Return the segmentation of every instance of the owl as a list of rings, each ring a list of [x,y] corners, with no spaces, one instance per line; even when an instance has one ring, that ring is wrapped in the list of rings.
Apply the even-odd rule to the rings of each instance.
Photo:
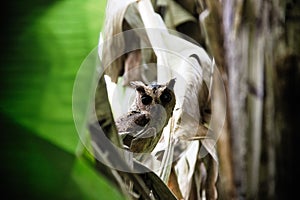
[[[124,147],[132,152],[137,153],[150,153],[154,149],[160,138],[164,127],[166,126],[172,114],[176,101],[174,91],[175,79],[171,79],[171,80],[164,84],[157,84],[155,83],[147,85],[140,81],[131,82],[131,86],[136,89],[136,96],[134,100],[132,105],[127,113],[116,120],[116,126],[118,130],[120,136],[123,142]]]

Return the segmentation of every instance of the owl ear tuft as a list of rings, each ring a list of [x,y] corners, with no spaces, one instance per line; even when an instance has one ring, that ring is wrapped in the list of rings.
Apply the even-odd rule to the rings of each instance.
[[[140,93],[145,93],[145,91],[144,87],[146,87],[146,86],[143,82],[139,81],[133,81],[129,83],[131,84],[130,85]]]
[[[166,83],[167,88],[171,89],[172,91],[174,89],[175,81],[176,83],[176,78],[171,79],[170,81]]]

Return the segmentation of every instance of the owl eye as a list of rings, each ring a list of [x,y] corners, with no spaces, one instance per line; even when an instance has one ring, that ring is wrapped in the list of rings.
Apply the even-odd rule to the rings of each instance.
[[[171,101],[172,97],[170,93],[166,92],[165,92],[160,96],[160,100],[164,103],[167,103]]]
[[[141,98],[142,103],[145,105],[149,105],[152,101],[152,97],[148,95],[143,95]]]

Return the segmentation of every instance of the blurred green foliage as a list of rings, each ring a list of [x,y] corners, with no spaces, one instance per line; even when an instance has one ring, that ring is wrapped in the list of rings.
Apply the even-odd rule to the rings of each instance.
[[[72,111],[72,90],[77,71],[84,59],[97,44],[103,21],[106,1],[100,0],[66,0],[52,1],[25,0],[21,1],[9,1],[4,8],[9,12],[1,13],[1,33],[0,42],[1,46],[0,91],[0,116],[2,140],[1,180],[3,181],[4,189],[12,197],[18,197],[36,199],[123,199],[115,188],[110,185],[108,181],[96,172],[93,167],[84,160],[76,155],[76,149],[81,145],[74,125]]]

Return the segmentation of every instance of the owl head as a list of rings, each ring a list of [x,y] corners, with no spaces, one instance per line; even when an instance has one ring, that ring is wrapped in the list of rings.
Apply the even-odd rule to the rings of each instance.
[[[148,111],[154,114],[152,110],[155,108],[160,109],[164,109],[164,110],[167,115],[166,117],[169,118],[171,117],[173,109],[174,109],[176,101],[174,92],[173,92],[176,78],[175,80],[175,78],[164,84],[158,84],[154,83],[147,85],[140,81],[135,81],[131,82],[131,86],[136,89],[136,97],[132,106],[131,110],[140,111]]]

